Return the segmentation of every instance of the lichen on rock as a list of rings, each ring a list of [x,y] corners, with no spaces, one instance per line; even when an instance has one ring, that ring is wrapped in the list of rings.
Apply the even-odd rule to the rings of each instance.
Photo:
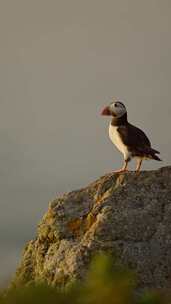
[[[171,265],[171,173],[171,167],[165,167],[155,171],[142,171],[138,177],[132,172],[124,174],[107,174],[84,188],[79,190],[67,193],[51,202],[47,212],[42,219],[38,227],[38,231],[35,240],[30,241],[26,246],[19,266],[13,281],[13,285],[27,284],[31,282],[45,281],[49,284],[54,285],[65,285],[77,279],[82,279],[85,275],[92,256],[101,251],[113,253],[118,256],[122,263],[133,269],[137,273],[138,283],[140,287],[166,287],[170,285]]]

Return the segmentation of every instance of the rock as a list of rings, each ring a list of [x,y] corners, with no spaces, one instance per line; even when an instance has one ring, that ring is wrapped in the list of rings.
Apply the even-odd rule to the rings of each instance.
[[[28,242],[24,250],[21,261],[16,273],[13,283],[16,286],[33,282],[45,281],[49,284],[56,285],[64,285],[73,281],[84,277],[91,258],[94,254],[101,251],[105,252],[109,252],[116,256],[118,256],[122,263],[126,265],[137,273],[138,285],[140,287],[157,288],[170,286],[171,274],[171,167],[165,167],[155,171],[142,171],[138,177],[132,172],[124,174],[107,174],[89,185],[85,188],[65,194],[51,202],[47,212],[44,216],[39,225],[36,239]]]

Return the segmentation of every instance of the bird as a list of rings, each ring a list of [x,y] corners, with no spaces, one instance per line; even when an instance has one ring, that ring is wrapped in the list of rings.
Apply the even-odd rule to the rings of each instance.
[[[160,152],[152,148],[150,141],[144,132],[139,128],[129,123],[127,117],[127,111],[126,107],[123,102],[117,99],[113,99],[111,103],[102,110],[101,115],[109,116],[113,117],[109,125],[109,137],[112,142],[118,149],[123,155],[124,159],[124,163],[122,168],[113,172],[119,173],[128,172],[128,163],[132,160],[130,159],[136,158],[137,163],[135,173],[139,174],[143,160],[146,159],[146,160],[151,159],[158,161],[162,160],[155,154],[160,154]]]

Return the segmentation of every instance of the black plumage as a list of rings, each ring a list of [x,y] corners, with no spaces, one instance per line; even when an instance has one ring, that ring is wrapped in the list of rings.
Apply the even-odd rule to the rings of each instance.
[[[160,161],[160,158],[156,155],[154,154],[159,154],[160,152],[152,148],[151,145],[150,141],[144,132],[140,129],[128,123],[125,125],[118,126],[118,131],[124,144],[128,147],[128,149],[131,153],[133,157],[137,156],[147,158],[155,159]]]
[[[128,148],[128,149],[131,153],[132,157],[138,157],[154,159],[160,161],[162,160],[156,155],[154,154],[160,154],[160,152],[152,148],[151,145],[150,141],[144,132],[140,129],[129,123],[127,119],[127,113],[124,114],[124,115],[118,118],[118,117],[113,116],[112,120],[111,125],[116,126],[118,126],[118,131],[120,135],[122,141]]]

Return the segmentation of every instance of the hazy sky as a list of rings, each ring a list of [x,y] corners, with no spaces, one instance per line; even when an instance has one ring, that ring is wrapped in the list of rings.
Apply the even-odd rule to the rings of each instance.
[[[160,150],[164,165],[171,164],[171,127],[170,123],[171,109],[171,0],[59,0],[0,0],[0,136],[1,140],[0,157],[1,168],[0,179],[1,192],[0,233],[0,280],[13,271],[24,243],[35,235],[36,226],[42,215],[47,209],[48,201],[53,199],[60,192],[72,190],[85,185],[103,174],[121,166],[122,156],[108,140],[108,119],[100,116],[101,108],[109,102],[112,96],[116,96],[126,103],[129,120],[143,129],[150,138],[155,148]],[[145,169],[158,168],[162,164],[151,160],[144,165]]]

